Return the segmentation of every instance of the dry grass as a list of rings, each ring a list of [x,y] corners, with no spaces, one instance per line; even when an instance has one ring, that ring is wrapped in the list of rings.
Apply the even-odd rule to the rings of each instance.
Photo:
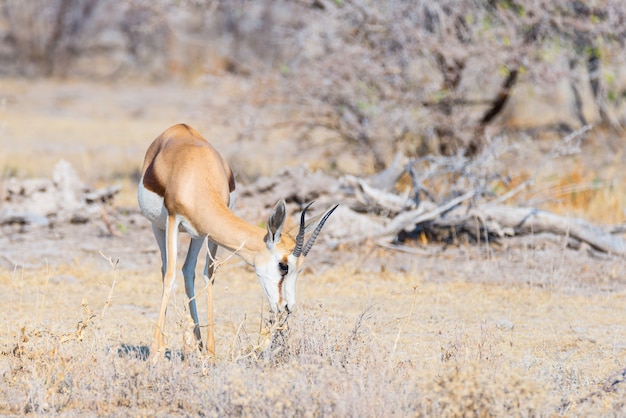
[[[4,298],[0,316],[0,415],[300,416],[617,416],[625,413],[626,384],[617,384],[613,392],[602,389],[608,378],[626,364],[626,290],[622,259],[601,261],[567,248],[567,240],[547,241],[539,236],[500,247],[456,247],[427,256],[390,253],[369,247],[336,250],[331,265],[312,262],[298,284],[299,307],[289,321],[289,330],[270,338],[262,326],[269,315],[254,274],[235,260],[221,267],[217,277],[215,309],[218,358],[215,366],[188,348],[189,320],[181,284],[168,311],[167,342],[175,355],[155,365],[128,354],[145,347],[151,335],[160,298],[157,253],[142,253],[138,261],[153,256],[153,263],[122,259],[115,269],[86,263],[84,249],[65,248],[68,253],[77,253],[74,263],[0,270],[0,291]],[[0,160],[5,174],[48,177],[59,157],[70,159],[81,176],[91,185],[120,180],[125,186],[120,206],[135,206],[134,177],[148,142],[169,124],[186,120],[223,143],[219,149],[240,148],[223,126],[238,120],[218,120],[217,128],[205,119],[203,104],[220,99],[223,90],[211,96],[180,95],[177,89],[164,93],[171,101],[144,100],[134,89],[120,102],[102,86],[64,85],[60,93],[48,81],[31,90],[26,83],[3,85],[10,94],[8,103],[0,113],[2,127]],[[584,158],[569,166],[547,167],[528,194],[547,208],[607,224],[624,222],[625,192],[619,156],[610,164],[590,166]],[[123,233],[119,240],[142,251],[141,237]],[[281,146],[271,158],[283,158]],[[86,100],[86,90],[99,100]],[[44,111],[28,108],[36,102]],[[521,161],[516,164],[531,168],[531,163]],[[84,104],[98,102],[92,110]],[[24,248],[25,255],[37,250]],[[58,238],[58,245],[70,245]]]
[[[567,171],[557,174],[552,173],[544,177],[522,197],[531,205],[538,206],[555,213],[580,217],[594,223],[613,225],[623,223],[626,219],[626,198],[625,177],[623,173],[616,171],[617,162],[599,169],[582,167],[582,158],[576,158],[572,167],[567,167]]]
[[[171,349],[185,357],[175,356],[156,365],[123,353],[125,347],[142,347],[150,335],[159,296],[158,279],[155,274],[118,270],[109,272],[78,265],[1,273],[0,284],[4,299],[0,368],[5,384],[0,391],[0,414],[75,415],[86,413],[125,415],[383,416],[396,415],[476,416],[597,415],[617,414],[624,409],[624,387],[613,393],[600,390],[606,379],[626,362],[626,347],[620,337],[626,332],[626,313],[623,308],[626,292],[571,291],[565,286],[552,285],[550,276],[574,274],[566,268],[540,270],[533,284],[479,283],[472,279],[441,281],[423,278],[423,272],[374,274],[341,265],[304,278],[300,286],[301,306],[288,322],[288,330],[275,334],[271,345],[260,330],[263,313],[261,293],[249,271],[234,263],[219,272],[216,296],[218,362],[214,367],[202,356],[186,349],[183,340],[189,327],[182,290],[170,308],[168,335]],[[502,268],[497,261],[481,261],[497,271]]]

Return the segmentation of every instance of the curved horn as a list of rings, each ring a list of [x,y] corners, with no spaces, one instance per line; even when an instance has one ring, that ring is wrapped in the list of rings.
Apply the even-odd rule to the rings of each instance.
[[[303,254],[305,258],[313,245],[318,235],[325,223],[328,218],[335,210],[339,205],[337,204],[324,215],[317,226],[309,239],[306,244],[303,250]]]
[[[304,241],[305,231],[305,214],[307,210],[314,202],[310,202],[303,210],[301,216],[300,226],[299,231],[296,237],[296,245],[293,251],[293,255],[297,258],[301,255]]]

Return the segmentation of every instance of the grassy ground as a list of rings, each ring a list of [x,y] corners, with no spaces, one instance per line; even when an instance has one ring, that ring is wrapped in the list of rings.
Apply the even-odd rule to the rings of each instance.
[[[253,272],[236,259],[219,267],[215,291],[217,361],[215,365],[189,346],[190,329],[182,283],[168,309],[167,342],[174,354],[155,365],[133,355],[149,343],[161,296],[158,257],[148,224],[121,217],[120,237],[99,238],[93,226],[56,226],[57,231],[4,232],[12,237],[9,245],[20,246],[24,261],[0,270],[0,291],[3,297],[0,319],[0,415],[261,416],[619,416],[626,412],[626,385],[618,383],[610,391],[605,387],[626,364],[626,280],[621,259],[599,259],[582,250],[569,249],[565,239],[534,236],[491,247],[463,245],[445,248],[433,245],[421,254],[387,252],[373,245],[331,251],[318,244],[298,285],[298,308],[288,321],[289,329],[269,339],[267,306]],[[167,126],[180,121],[190,122],[234,156],[238,147],[232,127],[215,115],[217,109],[229,109],[246,94],[246,87],[224,84],[216,96],[198,88],[149,90],[93,85],[2,81],[6,102],[2,111],[1,160],[6,174],[49,177],[54,163],[61,157],[69,159],[88,184],[122,181],[126,189],[117,205],[134,208],[134,181],[146,144]],[[571,213],[604,225],[624,222],[625,200],[621,153],[587,152],[558,166],[547,165],[526,196],[560,213]],[[270,170],[282,155],[275,153],[252,168],[255,173]],[[530,166],[517,154],[518,180],[528,179]],[[207,318],[202,284],[198,282],[201,318]],[[168,99],[158,103],[159,91]],[[64,257],[54,257],[53,246]]]
[[[121,355],[125,348],[146,346],[154,323],[160,290],[155,272],[95,269],[78,265],[31,270],[3,271],[0,280],[4,300],[0,368],[4,381],[0,414],[78,414],[82,412],[133,415],[333,415],[346,416],[433,415],[462,416],[611,415],[625,409],[623,387],[613,394],[601,389],[626,360],[624,290],[602,292],[580,284],[554,283],[552,276],[573,274],[566,267],[538,269],[534,283],[513,285],[505,282],[485,283],[471,279],[469,271],[444,280],[429,277],[428,269],[404,273],[357,272],[340,265],[303,277],[299,291],[301,305],[289,322],[289,331],[270,342],[262,324],[267,318],[260,292],[252,274],[238,263],[222,266],[216,287],[217,364],[212,367],[207,359],[187,347],[190,330],[182,290],[169,310],[168,339],[171,350],[187,355],[154,365],[130,355]],[[494,275],[508,266],[495,260],[478,261]],[[524,264],[532,270],[532,256]]]

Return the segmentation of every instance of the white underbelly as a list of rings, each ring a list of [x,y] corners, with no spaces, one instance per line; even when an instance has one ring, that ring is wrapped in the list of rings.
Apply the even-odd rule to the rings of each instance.
[[[138,200],[140,208],[144,216],[151,221],[153,225],[162,230],[165,230],[167,222],[168,212],[164,204],[164,199],[156,193],[153,192],[147,189],[143,186],[143,178],[139,181],[138,192]],[[179,224],[179,230],[186,232],[194,238],[199,238],[200,236],[189,220],[182,216],[177,215],[177,220]]]
[[[139,181],[138,192],[138,200],[140,208],[144,216],[152,222],[157,227],[164,230],[166,228],[166,224],[168,212],[164,205],[164,201],[162,197],[155,193],[145,188],[143,184],[143,178]]]

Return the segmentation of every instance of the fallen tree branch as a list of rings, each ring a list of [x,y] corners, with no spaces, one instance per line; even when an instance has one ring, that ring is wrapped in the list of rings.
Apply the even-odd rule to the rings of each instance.
[[[402,231],[408,228],[412,230],[416,225],[436,220],[442,214],[454,208],[474,196],[474,192],[468,192],[439,206],[427,202],[423,202],[415,209],[399,213],[389,222],[380,229],[372,234],[352,236],[342,241],[342,243],[355,244],[362,242],[366,240],[392,236],[396,236]]]
[[[366,212],[384,212],[395,215],[407,209],[415,207],[414,201],[409,198],[408,193],[400,195],[382,190],[371,186],[364,180],[351,175],[344,175],[341,180],[354,194],[359,204],[358,206],[352,205],[354,210]]]
[[[382,235],[396,234],[410,226],[413,227],[418,224],[435,220],[442,214],[452,209],[467,200],[471,199],[476,194],[473,190],[455,198],[444,204],[435,207],[429,210],[424,208],[426,205],[424,204],[412,211],[402,213],[395,217],[383,230]]]
[[[621,238],[599,228],[581,219],[560,216],[533,208],[514,207],[497,205],[486,205],[472,210],[471,216],[484,220],[493,221],[502,227],[513,228],[516,234],[547,232],[572,237],[587,243],[594,248],[604,252],[621,256],[626,255],[626,242]]]

